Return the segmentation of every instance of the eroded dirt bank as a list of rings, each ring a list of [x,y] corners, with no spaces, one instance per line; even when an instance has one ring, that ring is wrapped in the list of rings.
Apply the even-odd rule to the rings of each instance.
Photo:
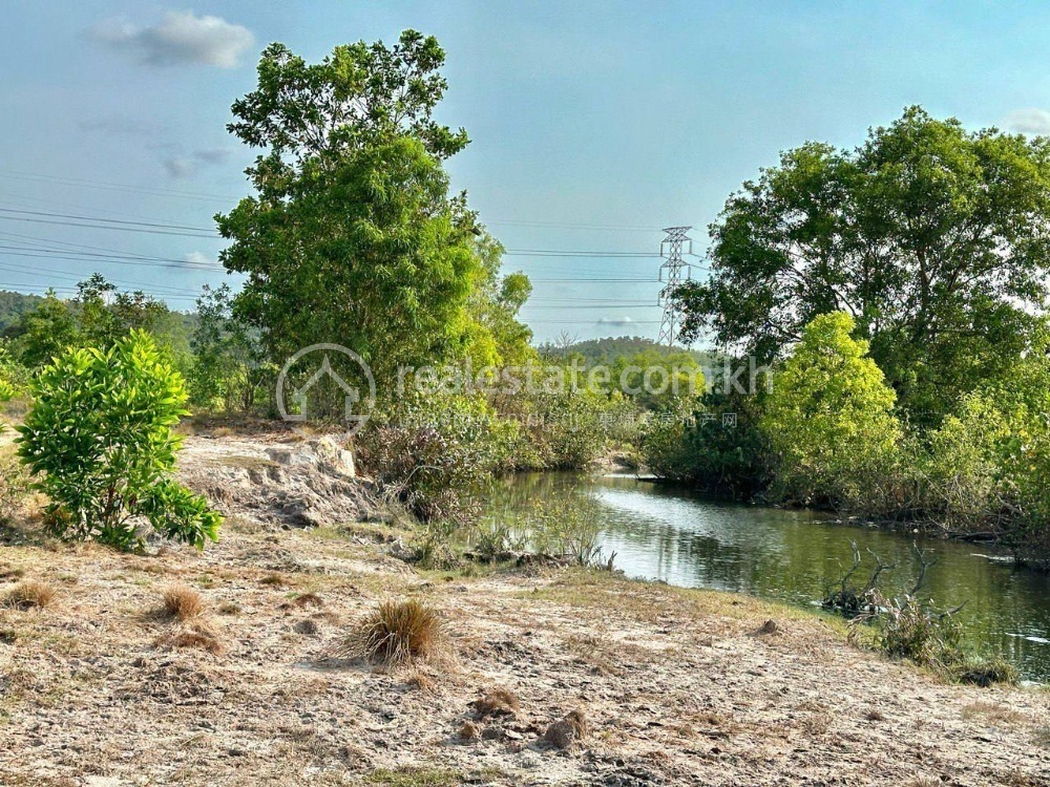
[[[985,689],[941,685],[914,669],[850,648],[835,625],[798,611],[723,593],[688,591],[573,570],[460,576],[420,573],[388,553],[399,533],[384,523],[283,530],[275,520],[233,500],[236,511],[219,544],[203,552],[165,548],[156,558],[121,555],[98,547],[36,543],[0,546],[0,595],[20,580],[43,580],[59,592],[47,609],[0,610],[0,784],[11,785],[511,784],[650,785],[1050,785],[1050,693],[1042,689]],[[356,619],[384,598],[415,596],[443,611],[455,650],[450,661],[390,671],[325,658]],[[220,449],[193,439],[188,462],[207,455],[212,479],[222,466],[264,472],[292,466],[262,454],[247,462],[248,448]],[[203,617],[181,623],[158,616],[162,590],[177,582],[199,590],[209,606]],[[548,724],[580,710],[589,727],[584,739],[563,750],[541,741]],[[518,699],[518,712],[477,718],[475,701],[494,688],[506,688]],[[17,527],[5,534],[7,543],[27,537]],[[777,623],[774,633],[758,633],[769,618]]]

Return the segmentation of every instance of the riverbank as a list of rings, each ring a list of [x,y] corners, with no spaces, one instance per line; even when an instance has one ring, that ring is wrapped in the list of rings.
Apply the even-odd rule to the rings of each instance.
[[[5,743],[0,756],[0,783],[7,785],[261,784],[534,785],[749,784],[1050,785],[1050,696],[1044,689],[979,688],[944,685],[919,671],[848,646],[841,625],[808,612],[737,595],[629,581],[607,573],[540,569],[460,575],[420,572],[392,555],[408,534],[382,522],[293,530],[244,512],[230,518],[220,543],[203,552],[165,547],[156,557],[125,556],[93,545],[71,546],[44,542],[30,526],[8,529],[0,556],[0,594],[25,581],[43,581],[57,596],[45,609],[0,610],[0,717]],[[448,659],[391,671],[327,658],[358,619],[382,599],[416,597],[442,613],[453,647]],[[194,588],[206,602],[204,614],[181,623],[160,616],[162,591],[175,584]],[[576,709],[586,720],[587,734],[564,750],[541,740],[547,727]],[[475,702],[496,687],[516,697],[517,710],[480,719]],[[226,457],[227,467],[274,471],[268,460]]]

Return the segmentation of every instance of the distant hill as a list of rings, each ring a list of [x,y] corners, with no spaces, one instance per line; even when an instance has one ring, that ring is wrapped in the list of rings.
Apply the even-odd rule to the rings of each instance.
[[[33,309],[43,301],[42,296],[26,294],[10,291],[0,290],[0,335],[8,328],[17,323],[21,316]]]
[[[561,358],[576,355],[582,356],[587,366],[611,364],[618,358],[652,353],[667,356],[687,354],[693,357],[701,364],[713,357],[714,353],[703,351],[689,350],[679,347],[667,347],[647,338],[623,336],[623,337],[607,337],[582,341],[565,346],[558,346],[548,343],[539,346],[540,355],[550,358]]]

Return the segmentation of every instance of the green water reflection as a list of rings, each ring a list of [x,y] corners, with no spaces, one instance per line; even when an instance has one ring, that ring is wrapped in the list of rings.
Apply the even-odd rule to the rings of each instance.
[[[621,476],[590,477],[565,474],[526,474],[504,479],[492,500],[490,515],[511,521],[537,501],[563,501],[585,507],[601,530],[600,540],[605,554],[616,551],[616,565],[629,576],[664,580],[674,585],[732,590],[802,605],[814,605],[829,584],[836,582],[850,563],[851,539],[865,552],[870,549],[885,562],[898,564],[882,584],[888,589],[909,589],[918,569],[912,547],[914,536],[828,522],[826,516],[804,511],[789,511],[709,501],[680,489]],[[993,547],[937,540],[919,540],[919,545],[939,560],[929,572],[924,592],[943,607],[967,603],[959,615],[969,644],[985,652],[999,652],[1016,662],[1028,679],[1050,681],[1050,575],[1011,567]]]

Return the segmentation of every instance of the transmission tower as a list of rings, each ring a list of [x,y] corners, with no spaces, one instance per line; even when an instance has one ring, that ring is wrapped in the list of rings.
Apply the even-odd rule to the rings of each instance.
[[[666,284],[660,293],[660,301],[664,307],[658,342],[670,347],[674,345],[680,324],[680,316],[670,295],[682,283],[682,273],[688,266],[684,259],[684,253],[692,254],[692,241],[686,234],[690,226],[667,227],[663,231],[668,234],[661,244],[660,255],[665,259],[660,268],[660,281],[664,282],[666,273]]]

